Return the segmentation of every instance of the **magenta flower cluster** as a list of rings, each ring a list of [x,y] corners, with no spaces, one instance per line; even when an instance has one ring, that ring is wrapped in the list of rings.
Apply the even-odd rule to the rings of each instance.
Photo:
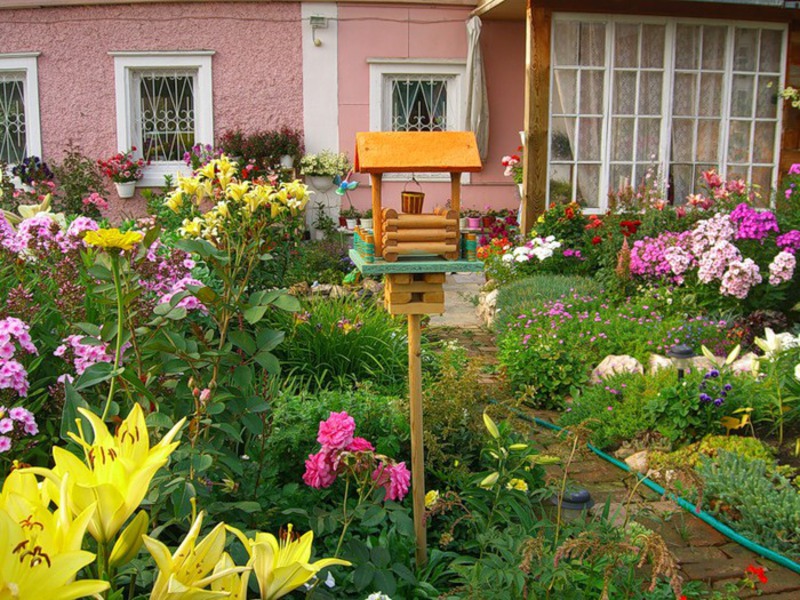
[[[669,278],[676,283],[683,283],[683,273],[695,266],[696,262],[691,252],[692,237],[690,232],[666,232],[655,238],[647,237],[634,243],[631,252],[630,270],[632,274],[656,279]]]
[[[800,230],[792,230],[784,234],[780,235],[776,238],[776,243],[779,249],[795,254],[800,250]]]
[[[98,224],[92,219],[82,216],[75,219],[64,231],[51,215],[40,213],[21,222],[15,231],[5,219],[0,218],[0,247],[13,254],[19,255],[24,258],[32,256],[39,257],[55,252],[63,254],[75,249],[85,247],[82,237],[86,231],[99,229]]]
[[[34,416],[32,412],[22,407],[15,407],[9,410],[4,406],[0,406],[0,453],[5,453],[11,449],[12,443],[15,439],[20,439],[25,435],[32,436],[37,434],[39,430]]]
[[[356,455],[358,459],[356,463],[361,469],[372,469],[371,478],[376,486],[386,488],[385,500],[401,500],[407,495],[410,481],[410,474],[404,462],[397,463],[387,458],[374,455],[374,446],[364,438],[355,437],[355,420],[344,411],[341,412],[331,412],[328,419],[320,422],[317,439],[322,448],[315,454],[310,454],[305,463],[306,468],[303,479],[306,484],[317,489],[330,487],[343,470],[345,455]]]
[[[102,362],[112,363],[114,359],[114,355],[110,352],[108,343],[102,343],[98,337],[97,339],[99,343],[86,344],[81,341],[92,336],[74,335],[70,335],[62,340],[63,343],[57,347],[53,354],[58,357],[62,357],[67,361],[71,360],[77,374],[80,375],[88,368],[93,365]],[[71,377],[67,377],[71,382]]]
[[[30,354],[39,354],[29,334],[29,326],[18,318],[8,317],[0,321],[0,389],[12,389],[21,397],[26,397],[29,387],[26,368],[19,361],[15,359],[18,349]]]
[[[740,203],[729,215],[730,220],[738,226],[736,234],[736,239],[751,239],[763,242],[770,232],[778,233],[779,229],[776,217],[771,211],[759,211],[751,207],[745,203]]]

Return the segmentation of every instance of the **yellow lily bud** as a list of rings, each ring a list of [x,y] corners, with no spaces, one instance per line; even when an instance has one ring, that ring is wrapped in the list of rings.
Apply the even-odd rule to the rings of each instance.
[[[484,423],[491,436],[496,439],[500,438],[499,437],[499,431],[494,421],[490,418],[486,412],[484,412],[483,417]]]
[[[499,477],[499,472],[494,472],[486,477],[480,482],[479,486],[482,488],[488,489],[492,487],[497,481]]]
[[[109,558],[109,565],[115,568],[126,564],[132,560],[138,553],[143,543],[143,536],[147,531],[149,523],[149,517],[146,511],[141,509],[119,536],[113,548]]]
[[[513,451],[520,450],[524,450],[528,448],[528,444],[518,443],[517,444],[513,444],[509,446],[509,449]]]

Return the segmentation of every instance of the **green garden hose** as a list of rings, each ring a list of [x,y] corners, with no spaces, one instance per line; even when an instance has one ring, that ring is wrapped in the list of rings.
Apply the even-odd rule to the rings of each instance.
[[[800,574],[800,564],[776,552],[746,538],[698,507],[682,498],[671,494],[667,495],[663,487],[652,481],[643,474],[632,471],[625,463],[614,458],[591,444],[587,444],[588,448],[598,456],[628,473],[634,473],[642,483],[660,495],[668,497],[693,515],[706,523],[725,536],[751,551],[795,572]],[[505,407],[521,419],[553,431],[562,431],[563,428],[545,420],[530,416],[519,410],[512,407]]]

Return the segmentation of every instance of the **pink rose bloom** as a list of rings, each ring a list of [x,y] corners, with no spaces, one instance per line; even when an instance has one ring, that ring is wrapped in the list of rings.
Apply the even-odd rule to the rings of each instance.
[[[355,422],[353,418],[348,415],[345,410],[339,413],[331,412],[329,418],[325,421],[320,422],[317,440],[322,446],[324,450],[329,449],[343,450],[354,440]]]
[[[385,500],[401,501],[408,493],[411,474],[403,461],[394,465],[389,465],[382,463],[376,468],[372,475],[373,480],[380,486],[384,487],[386,491]]]
[[[355,437],[346,449],[350,452],[374,452],[375,448],[373,446],[369,441],[364,438],[360,437]]]
[[[303,476],[303,481],[308,485],[317,489],[326,488],[333,484],[336,478],[336,473],[333,467],[330,453],[324,450],[322,450],[316,454],[310,454],[308,459],[305,462],[306,470]]]

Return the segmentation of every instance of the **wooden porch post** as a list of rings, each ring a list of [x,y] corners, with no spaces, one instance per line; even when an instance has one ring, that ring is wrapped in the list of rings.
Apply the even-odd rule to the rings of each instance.
[[[527,233],[532,229],[537,217],[544,212],[547,192],[547,171],[550,71],[551,10],[538,6],[532,6],[532,0],[527,0],[526,23],[526,59],[524,116],[525,144],[523,166],[523,193],[522,232]]]

